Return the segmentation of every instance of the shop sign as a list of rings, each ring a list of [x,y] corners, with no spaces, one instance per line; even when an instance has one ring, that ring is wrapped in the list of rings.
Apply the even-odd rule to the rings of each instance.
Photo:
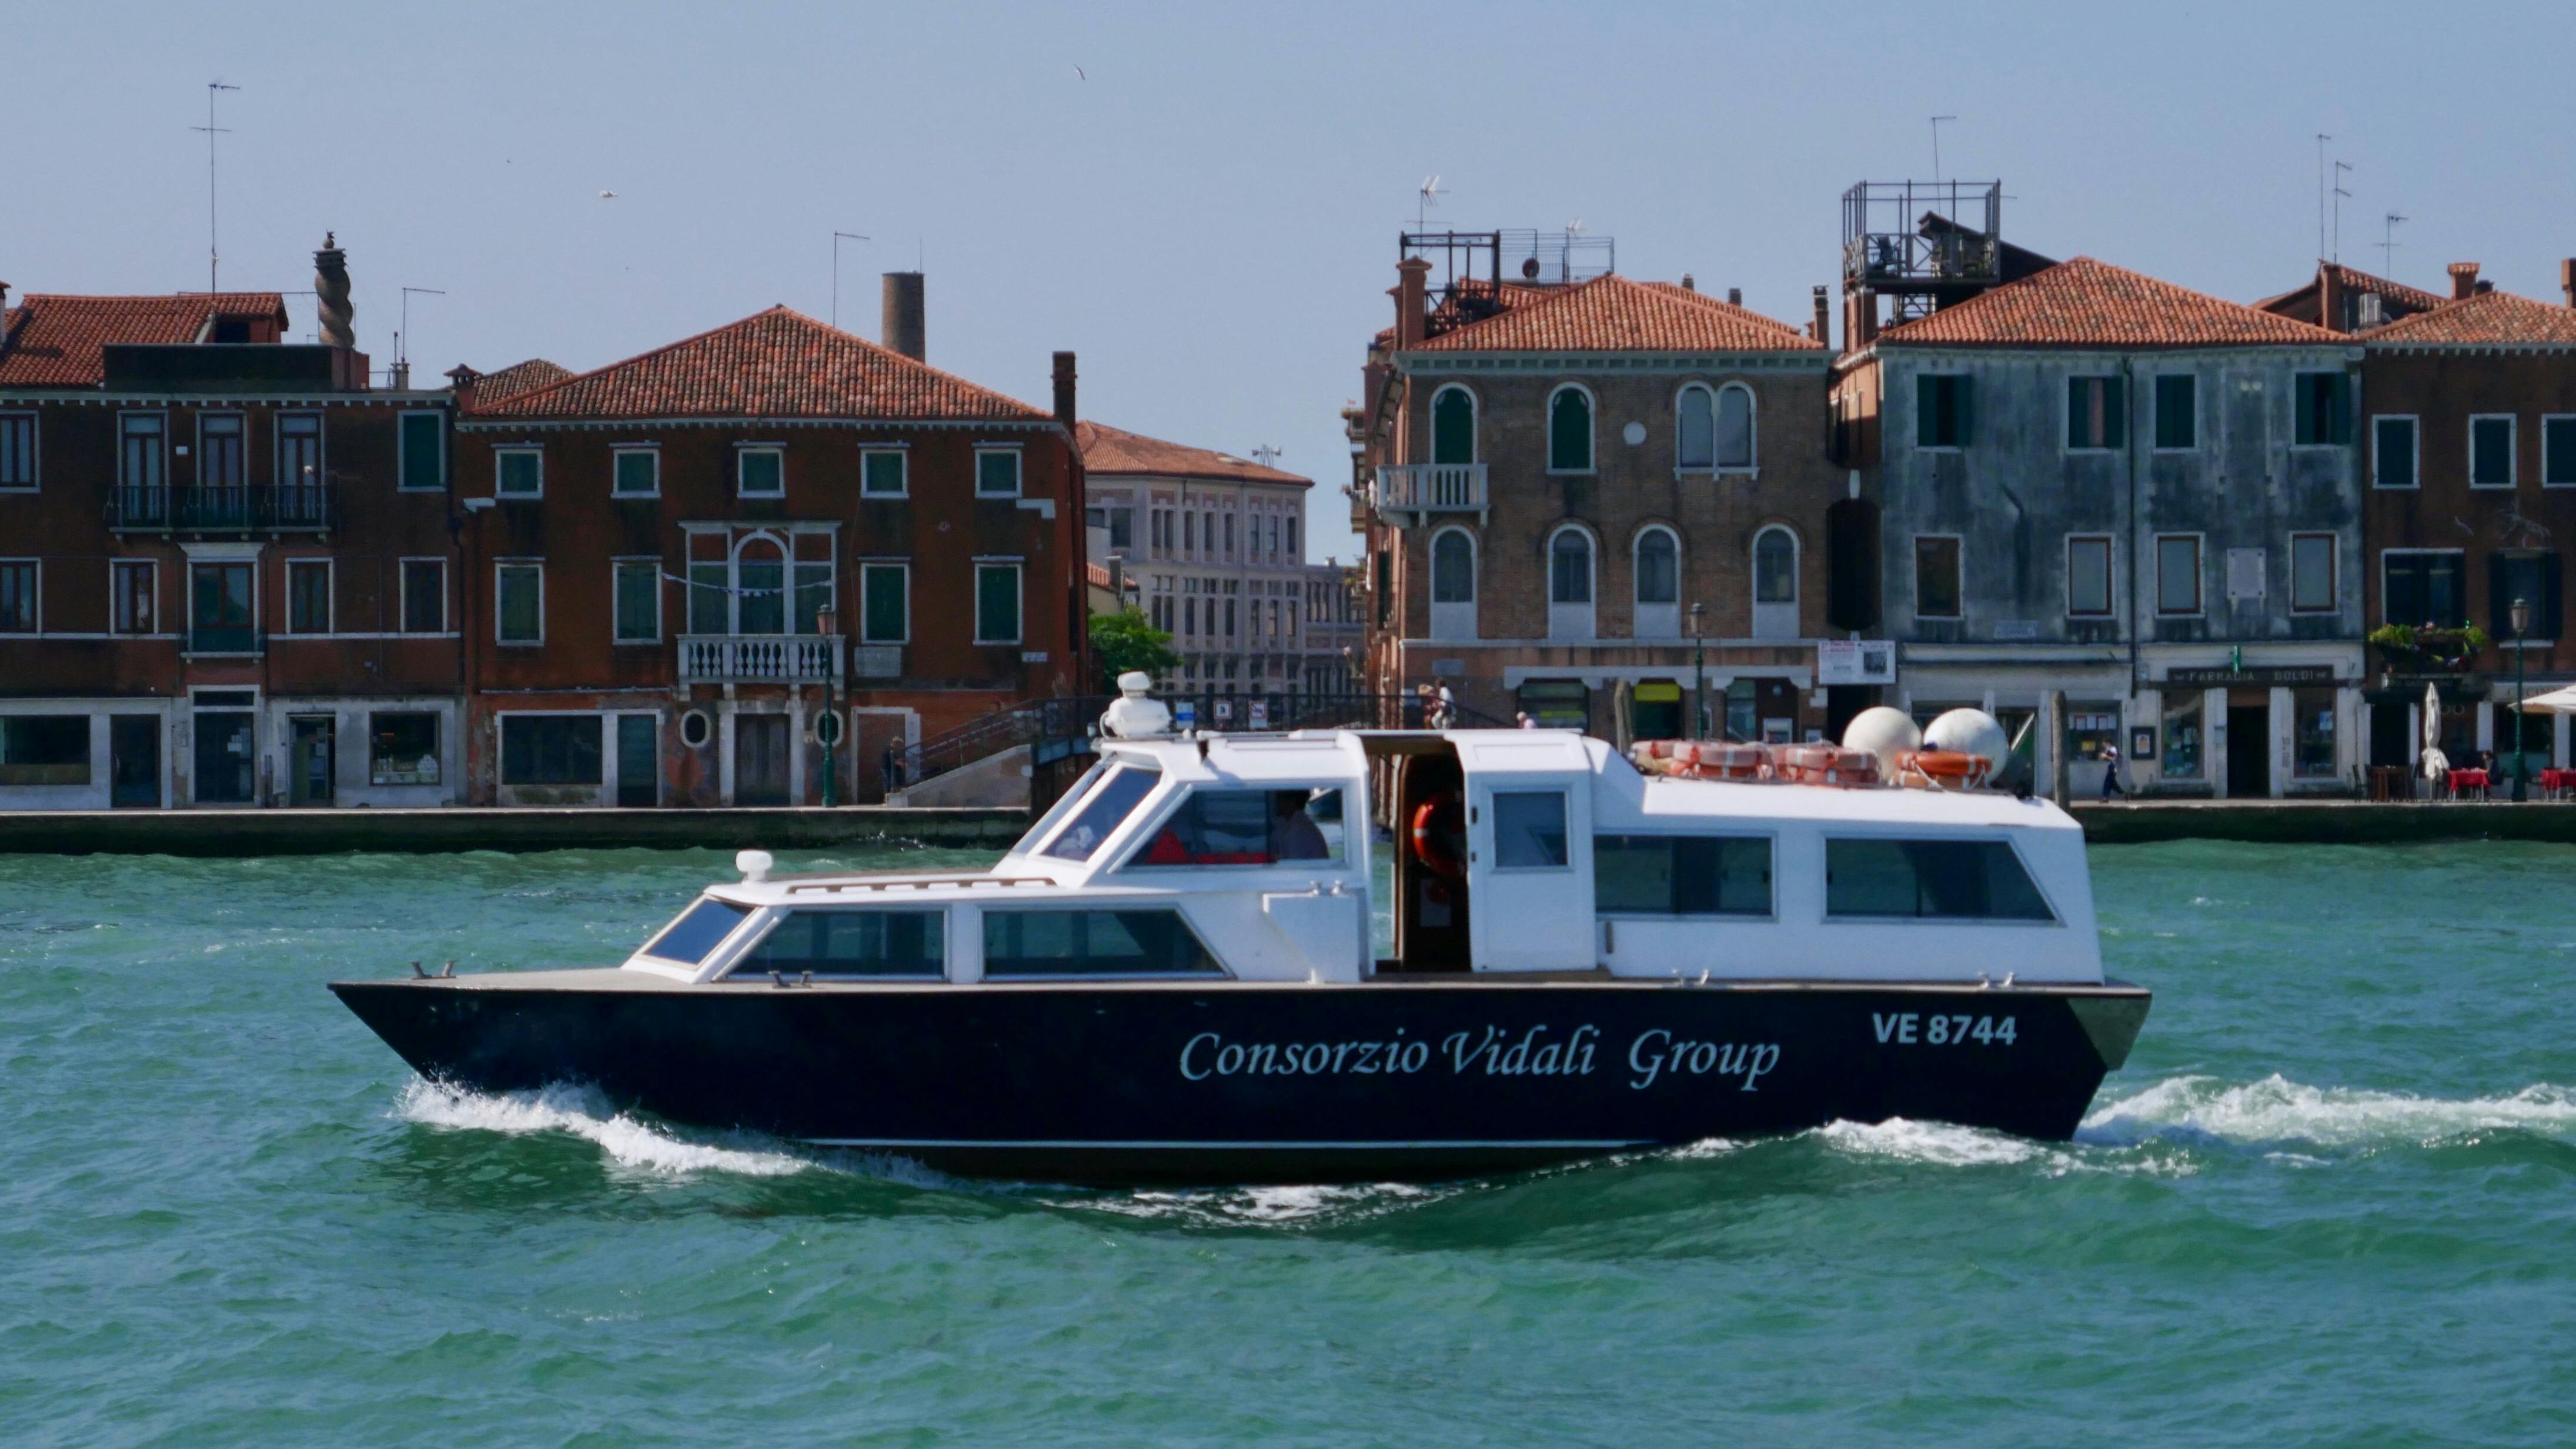
[[[1821,640],[1817,645],[1818,683],[1825,685],[1881,685],[1894,683],[1896,645],[1890,641]]]
[[[2163,681],[2168,684],[2216,686],[2237,685],[2311,685],[2337,683],[2334,665],[2313,665],[2259,666],[2238,668],[2216,667],[2170,668]]]

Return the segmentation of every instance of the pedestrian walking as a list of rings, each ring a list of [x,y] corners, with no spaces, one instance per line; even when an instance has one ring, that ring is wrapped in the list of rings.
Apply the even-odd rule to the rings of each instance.
[[[2125,797],[2128,793],[2119,780],[2120,753],[2115,746],[2105,745],[2100,755],[2105,767],[2101,796],[2101,800],[2108,801],[2116,795]]]
[[[881,776],[884,791],[890,794],[902,788],[903,764],[896,745],[890,741],[885,747],[881,760]]]

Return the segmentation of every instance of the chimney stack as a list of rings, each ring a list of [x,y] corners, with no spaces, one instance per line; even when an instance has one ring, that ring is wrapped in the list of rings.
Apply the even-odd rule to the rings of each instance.
[[[899,271],[882,274],[882,297],[881,342],[890,350],[917,361],[926,361],[926,327],[924,293],[924,274],[918,271]]]
[[[336,234],[327,232],[324,246],[313,255],[316,271],[314,280],[320,335],[323,344],[341,348],[354,348],[353,309],[349,301],[350,283],[344,251],[336,246]]]
[[[1053,355],[1053,410],[1057,421],[1068,429],[1074,428],[1077,420],[1076,405],[1076,354],[1072,351],[1055,351]]]
[[[455,411],[462,413],[472,410],[477,384],[482,375],[468,365],[461,364],[447,372]]]
[[[1814,340],[1830,346],[1830,318],[1827,286],[1817,285],[1812,288],[1812,327]]]
[[[1737,287],[1730,287],[1727,291],[1726,301],[1731,305],[1742,306],[1742,290]]]
[[[2576,258],[2562,259],[2561,268],[2562,294],[2568,306],[2576,309]],[[5,301],[5,285],[0,285],[0,301]]]
[[[2352,331],[2347,324],[2347,293],[2340,268],[2330,263],[2321,263],[2318,272],[2318,325],[2337,331]]]
[[[1696,292],[1695,277],[1689,273],[1684,273],[1680,284],[1683,290],[1690,292]]]
[[[2475,293],[2480,264],[2474,261],[2452,262],[2447,269],[2452,285],[2452,298],[2456,300],[2468,298]]]
[[[1403,259],[1399,264],[1399,282],[1396,291],[1396,344],[1399,349],[1411,349],[1424,339],[1428,261],[1418,256]]]

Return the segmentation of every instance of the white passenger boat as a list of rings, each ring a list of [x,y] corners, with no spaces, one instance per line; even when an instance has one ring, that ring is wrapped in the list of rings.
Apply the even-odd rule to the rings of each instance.
[[[957,1172],[1083,1182],[1261,1182],[1445,1178],[1679,1143],[1906,1116],[2064,1139],[2143,1025],[2149,993],[2104,979],[2080,827],[2048,802],[1985,790],[1742,783],[1644,773],[1605,743],[1565,731],[1336,732],[1103,740],[1099,763],[992,868],[980,872],[775,874],[755,851],[617,967],[333,984],[341,998],[424,1076],[493,1091],[577,1080],[669,1120],[904,1155]],[[1391,873],[1374,875],[1367,821],[1397,822]],[[1372,910],[1391,916],[1392,950],[1372,951]]]

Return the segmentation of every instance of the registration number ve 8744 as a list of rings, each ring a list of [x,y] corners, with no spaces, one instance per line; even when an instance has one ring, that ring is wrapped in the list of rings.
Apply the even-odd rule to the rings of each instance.
[[[2016,1021],[2012,1015],[1997,1016],[1964,1014],[1873,1013],[1872,1024],[1879,1044],[1925,1044],[1937,1046],[1978,1045],[2012,1045],[2016,1039]]]

